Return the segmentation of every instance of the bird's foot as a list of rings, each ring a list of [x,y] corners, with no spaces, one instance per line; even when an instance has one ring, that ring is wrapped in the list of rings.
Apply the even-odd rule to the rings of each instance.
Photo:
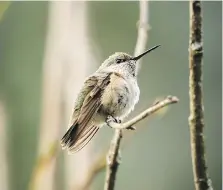
[[[120,124],[121,122],[121,120],[110,115],[108,115],[106,119],[106,122],[109,127],[114,128],[114,126],[112,125],[116,124]]]
[[[110,115],[108,115],[106,121],[106,122],[110,122],[121,123],[121,120]]]
[[[108,116],[107,117],[106,122],[109,127],[118,129],[122,129],[121,122],[121,120],[110,115]],[[133,126],[130,126],[124,129],[131,130],[135,130],[137,129]]]
[[[120,124],[122,121],[120,119],[116,118],[114,118],[115,122]]]

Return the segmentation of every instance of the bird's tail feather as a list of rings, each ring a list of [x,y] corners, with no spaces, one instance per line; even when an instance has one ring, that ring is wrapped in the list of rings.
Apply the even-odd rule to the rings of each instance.
[[[78,124],[74,124],[76,125],[72,125],[62,138],[61,140],[61,144],[62,148],[63,149],[67,148],[69,152],[69,153],[73,153],[77,152],[87,145],[92,138],[94,137],[97,132],[99,128],[98,126],[92,125],[91,126],[86,129],[88,130],[82,131],[78,130]]]
[[[64,150],[67,146],[68,148],[71,143],[72,145],[72,143],[75,139],[75,138],[77,131],[78,127],[76,125],[72,125],[65,134],[62,138],[61,141],[61,145]]]

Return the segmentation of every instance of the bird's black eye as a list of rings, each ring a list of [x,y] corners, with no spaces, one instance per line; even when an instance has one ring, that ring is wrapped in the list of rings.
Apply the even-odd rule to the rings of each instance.
[[[124,62],[126,60],[122,59],[116,59],[116,63],[119,63],[117,64]]]

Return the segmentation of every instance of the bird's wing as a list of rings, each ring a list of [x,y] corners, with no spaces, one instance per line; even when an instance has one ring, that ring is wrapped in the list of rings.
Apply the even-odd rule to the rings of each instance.
[[[69,128],[76,122],[80,114],[81,108],[86,97],[93,89],[97,83],[98,80],[96,76],[92,75],[94,76],[90,76],[85,82],[82,88],[78,94],[77,98],[74,104],[74,109],[73,107],[72,113],[69,124]]]
[[[100,75],[94,76],[89,77],[85,82],[85,83],[79,95],[75,104],[75,107],[73,111],[71,122],[72,122],[71,126],[67,132],[61,140],[61,145],[64,147],[68,147],[68,148],[71,152],[75,152],[79,150],[85,146],[91,139],[94,136],[98,129],[98,126],[96,126],[92,123],[91,122],[94,116],[97,112],[101,105],[101,97],[105,88],[110,82],[110,77],[112,73],[100,73]]]

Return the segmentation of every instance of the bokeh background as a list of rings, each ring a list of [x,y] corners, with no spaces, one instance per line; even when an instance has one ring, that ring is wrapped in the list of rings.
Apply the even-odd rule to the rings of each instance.
[[[121,51],[133,54],[137,36],[137,22],[139,18],[139,2],[134,2],[0,2],[0,101],[1,113],[0,156],[1,190],[49,189],[78,189],[75,185],[86,176],[90,165],[98,154],[107,148],[114,132],[109,128],[103,128],[96,137],[82,153],[67,157],[66,152],[62,152],[60,148],[54,158],[48,160],[41,170],[39,177],[46,180],[33,182],[33,172],[40,156],[49,150],[50,144],[53,140],[59,145],[59,141],[66,129],[71,108],[77,92],[86,76],[95,71],[102,61],[114,52]],[[189,129],[188,124],[189,109],[188,80],[189,10],[189,2],[157,2],[149,1],[149,24],[148,47],[158,44],[163,44],[160,48],[144,58],[138,80],[141,91],[140,100],[131,117],[149,106],[155,99],[169,95],[175,95],[179,97],[180,103],[171,107],[159,114],[138,124],[138,130],[132,135],[128,133],[124,138],[126,142],[122,148],[122,162],[118,171],[116,186],[116,190],[148,190],[183,190],[194,189],[191,162]],[[222,135],[221,122],[222,86],[221,82],[222,72],[222,2],[202,2],[203,14],[204,58],[203,76],[205,119],[206,154],[209,172],[214,188],[220,190],[222,186],[222,153],[221,145]],[[103,189],[105,169],[95,176],[91,188],[97,190]]]

